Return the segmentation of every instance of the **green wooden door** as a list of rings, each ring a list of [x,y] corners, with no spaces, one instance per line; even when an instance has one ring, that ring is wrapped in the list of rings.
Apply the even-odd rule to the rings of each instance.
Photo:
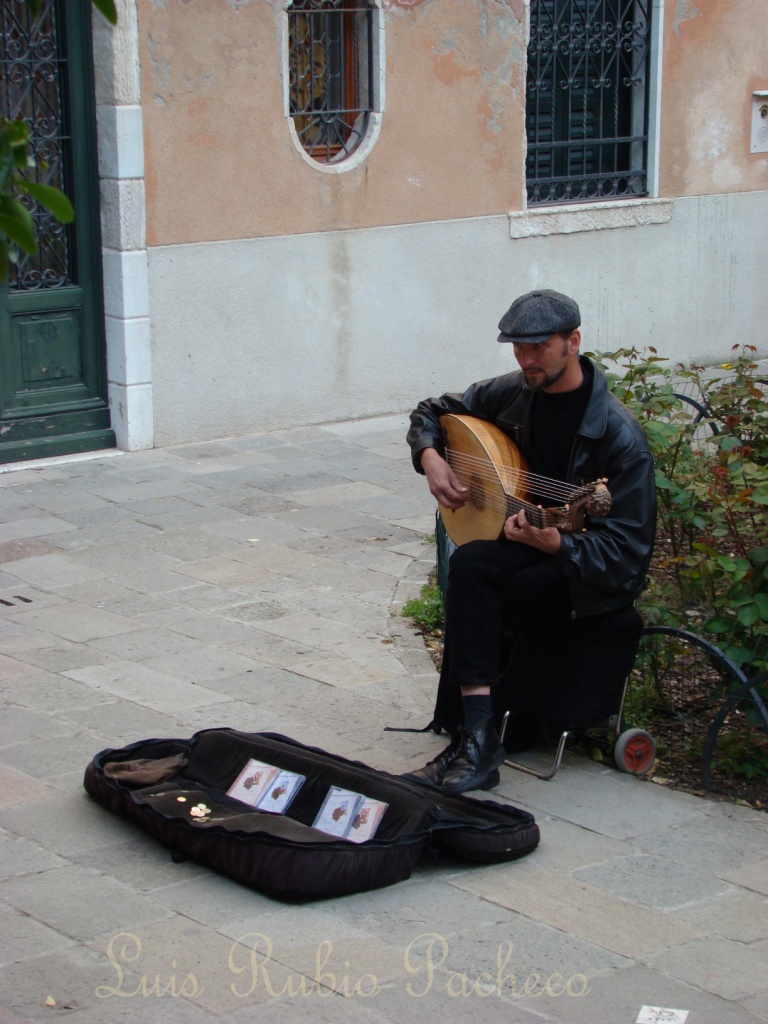
[[[107,398],[95,120],[89,3],[66,0],[47,0],[42,15],[33,23],[25,0],[0,0],[0,109],[7,117],[23,117],[30,125],[38,163],[37,180],[64,189],[77,211],[74,223],[64,228],[41,208],[31,207],[38,228],[39,250],[37,256],[20,258],[7,285],[0,285],[0,463],[114,447]]]

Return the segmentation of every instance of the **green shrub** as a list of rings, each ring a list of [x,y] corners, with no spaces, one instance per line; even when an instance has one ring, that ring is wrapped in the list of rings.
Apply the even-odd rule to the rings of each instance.
[[[752,346],[735,346],[733,361],[714,373],[697,366],[672,365],[653,350],[623,349],[595,357],[607,372],[612,391],[634,412],[645,428],[656,462],[656,481],[659,506],[658,535],[652,577],[638,605],[648,622],[692,629],[708,637],[748,675],[768,666],[768,388],[758,377]],[[679,395],[694,397],[708,412],[696,423],[697,410]]]

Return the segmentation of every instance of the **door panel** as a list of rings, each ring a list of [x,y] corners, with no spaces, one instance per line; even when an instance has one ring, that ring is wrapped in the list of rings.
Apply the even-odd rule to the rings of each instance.
[[[31,126],[33,148],[38,165],[34,180],[65,190],[77,211],[74,224],[64,227],[41,208],[29,201],[38,232],[39,252],[33,257],[21,257],[7,286],[0,286],[0,463],[114,446],[108,408],[101,270],[96,141],[89,3],[47,0],[38,21],[31,21],[26,1],[0,0],[0,109],[7,117],[23,117]]]

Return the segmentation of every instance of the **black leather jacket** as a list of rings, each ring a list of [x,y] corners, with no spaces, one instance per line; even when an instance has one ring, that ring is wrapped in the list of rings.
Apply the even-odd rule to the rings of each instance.
[[[593,384],[587,408],[574,441],[566,482],[584,484],[605,477],[614,503],[607,516],[588,520],[586,533],[562,534],[562,546],[555,559],[570,583],[574,617],[606,613],[630,605],[643,589],[654,542],[656,518],[656,498],[653,460],[643,430],[626,408],[608,390],[605,376],[582,356],[582,367],[592,376]],[[492,422],[510,436],[526,457],[530,405],[534,395],[523,387],[521,372],[516,372],[473,384],[462,394],[448,394],[421,402],[412,414],[408,440],[416,470],[421,473],[420,451],[431,446],[443,453],[439,417],[445,413],[469,414]]]

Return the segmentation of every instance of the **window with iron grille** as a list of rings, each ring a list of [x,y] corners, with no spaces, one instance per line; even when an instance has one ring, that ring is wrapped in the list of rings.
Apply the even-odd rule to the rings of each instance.
[[[527,162],[526,171],[528,205],[576,202],[637,197],[647,194],[648,102],[651,0],[531,0],[526,97]]]
[[[351,154],[365,137],[374,104],[374,5],[368,0],[294,0],[288,11],[289,85],[289,109],[301,145],[309,156],[321,163],[339,162]]]

